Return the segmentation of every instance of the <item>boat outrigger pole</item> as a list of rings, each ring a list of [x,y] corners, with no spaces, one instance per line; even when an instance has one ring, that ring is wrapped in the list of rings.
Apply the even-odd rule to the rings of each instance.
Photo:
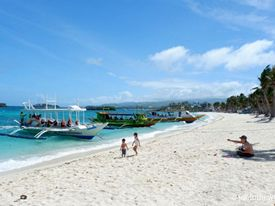
[[[49,131],[47,130],[43,130],[39,132],[34,136],[36,139],[37,139],[41,137],[41,136],[47,132]]]
[[[17,129],[13,131],[10,133],[9,134],[9,135],[13,135],[18,132],[22,130],[20,127],[19,129]]]
[[[24,127],[23,127],[21,128],[20,128],[11,132],[12,133],[7,134],[8,136],[17,137],[17,135],[14,135],[20,131],[22,131]],[[47,130],[43,130],[39,132],[33,137],[37,139],[38,139],[44,134],[49,131]]]

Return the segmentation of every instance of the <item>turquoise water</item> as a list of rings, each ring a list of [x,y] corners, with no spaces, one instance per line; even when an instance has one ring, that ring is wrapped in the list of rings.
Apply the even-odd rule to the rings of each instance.
[[[191,124],[185,124],[184,122],[170,123],[159,123],[151,127],[143,128],[130,128],[111,130],[102,130],[99,135],[91,140],[83,140],[75,138],[55,136],[49,137],[45,140],[36,140],[17,138],[13,138],[5,136],[0,136],[0,172],[6,171],[38,163],[60,157],[71,154],[88,151],[96,150],[113,146],[117,146],[119,150],[120,140],[125,137],[127,142],[132,142],[132,133],[138,132],[141,140],[152,137],[164,131],[175,130],[181,127],[185,127],[187,129],[191,127],[198,126],[202,121]],[[18,125],[14,120],[19,119],[20,107],[9,107],[5,108],[0,108],[0,133],[7,133],[19,127]],[[88,118],[95,117],[95,111],[87,111],[85,115],[87,123],[89,121]]]

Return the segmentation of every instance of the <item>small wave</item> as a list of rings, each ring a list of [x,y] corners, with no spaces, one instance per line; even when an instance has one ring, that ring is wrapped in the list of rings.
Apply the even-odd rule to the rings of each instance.
[[[0,130],[4,130],[16,128],[19,128],[19,126],[9,125],[11,126],[0,126]]]
[[[108,144],[103,144],[87,148],[79,148],[72,150],[70,148],[70,151],[65,151],[59,152],[55,154],[51,154],[43,156],[38,156],[32,157],[25,159],[9,159],[0,163],[0,173],[12,170],[30,166],[40,163],[45,162],[64,157],[70,155],[76,154],[93,151],[96,151],[107,148],[117,145],[117,142],[113,142]]]
[[[0,162],[0,172],[3,172],[21,168],[29,166],[48,161],[79,153],[89,152],[96,151],[113,147],[120,145],[122,139],[112,139],[100,144],[87,147],[71,148],[65,151],[61,151],[54,154],[50,154],[42,156],[37,156],[31,157],[24,159],[10,159]],[[140,139],[142,140],[149,139],[155,137],[160,134],[172,132],[172,131],[183,130],[187,131],[196,128],[209,124],[217,119],[217,116],[213,115],[208,115],[207,113],[207,117],[200,121],[193,122],[192,124],[187,124],[171,125],[170,127],[151,132],[143,133],[140,134]],[[128,136],[124,137],[128,143],[131,143],[133,140],[132,134]],[[0,128],[7,129],[15,128],[19,126],[0,126]]]
[[[93,145],[92,147],[84,148],[83,147],[72,149],[66,151],[58,152],[55,154],[46,155],[42,156],[37,156],[24,159],[11,159],[1,162],[0,163],[0,173],[12,170],[30,166],[44,162],[49,161],[60,158],[70,155],[88,152],[96,151],[113,147],[120,145],[121,141],[121,139],[112,139],[114,140],[106,141],[105,143],[98,145]],[[148,139],[152,138],[159,134],[163,133],[165,131],[169,132],[167,131],[175,130],[176,127],[174,127],[163,130],[146,133],[141,134],[141,140]],[[133,137],[131,136],[124,137],[128,143],[133,141]]]

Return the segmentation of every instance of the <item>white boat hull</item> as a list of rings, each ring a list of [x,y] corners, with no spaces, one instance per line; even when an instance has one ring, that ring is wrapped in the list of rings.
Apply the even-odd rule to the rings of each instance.
[[[44,136],[56,136],[54,135],[63,136],[69,136],[84,139],[92,139],[95,135],[96,137],[97,133],[107,126],[107,124],[92,124],[88,125],[82,125],[70,127],[63,128],[47,127],[28,127],[24,126],[20,129],[24,132],[32,134],[36,134],[33,136],[38,139],[43,135]]]

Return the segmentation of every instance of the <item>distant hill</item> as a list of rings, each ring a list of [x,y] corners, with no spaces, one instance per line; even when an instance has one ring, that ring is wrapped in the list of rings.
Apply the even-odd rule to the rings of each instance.
[[[0,107],[6,107],[7,106],[6,103],[0,103]]]
[[[161,101],[143,102],[128,102],[120,103],[108,104],[108,106],[112,106],[118,108],[130,108],[134,109],[139,108],[157,108],[169,105],[169,104],[175,102],[173,103],[184,102],[188,102],[192,104],[198,103],[202,103],[206,102],[208,103],[221,102],[225,101],[225,98],[208,98],[204,99],[198,99],[180,100],[171,100]],[[107,104],[103,104],[102,106],[107,106]]]

